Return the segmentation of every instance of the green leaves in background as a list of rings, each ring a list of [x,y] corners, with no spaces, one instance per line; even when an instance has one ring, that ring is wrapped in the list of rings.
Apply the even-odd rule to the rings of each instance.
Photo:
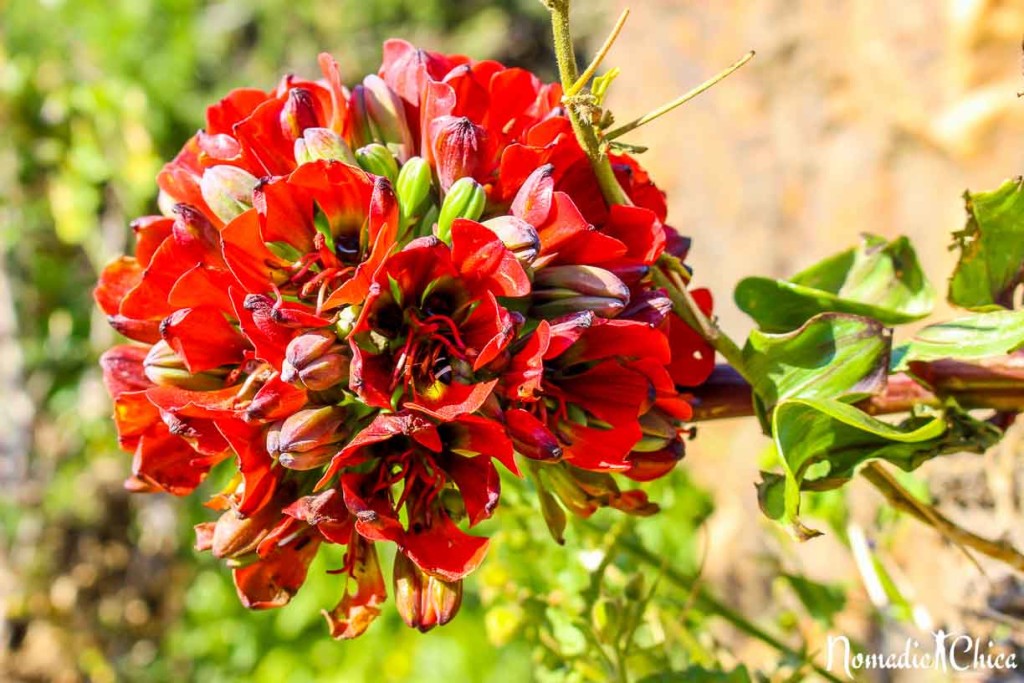
[[[893,372],[906,371],[912,362],[944,359],[973,360],[998,356],[1014,351],[1024,346],[1024,311],[999,310],[962,317],[951,321],[927,326],[918,332],[909,343],[899,346],[893,353]]]
[[[888,326],[917,320],[929,314],[933,308],[934,293],[921,268],[915,252],[906,238],[901,237],[887,243],[884,238],[865,234],[860,245],[831,257],[801,272],[789,280],[778,280],[762,277],[750,277],[741,281],[734,292],[738,307],[751,316],[763,331],[781,332],[795,329],[815,315],[824,312],[843,312],[871,317]]]
[[[949,285],[948,297],[951,304],[970,309],[1012,308],[1014,291],[1024,278],[1024,179],[1018,178],[1007,182],[992,192],[964,193],[968,217],[965,229],[953,235],[960,250],[960,259]]]
[[[814,317],[798,329],[784,334],[772,334],[756,331],[752,332],[743,351],[745,364],[754,382],[754,390],[765,412],[769,412],[777,403],[791,397],[816,398],[849,398],[866,396],[884,388],[891,340],[888,330],[880,323],[869,318],[839,313],[824,313]]]

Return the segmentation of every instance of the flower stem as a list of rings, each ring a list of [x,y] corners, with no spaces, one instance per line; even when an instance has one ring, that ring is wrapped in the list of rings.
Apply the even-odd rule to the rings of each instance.
[[[607,133],[603,136],[605,140],[613,140],[664,115],[701,94],[729,76],[750,61],[755,55],[755,51],[750,51],[739,60],[733,64],[706,81],[675,99],[628,123],[621,126]]]
[[[585,107],[573,99],[566,98],[565,106],[577,139],[588,157],[603,195],[609,205],[627,205],[631,203],[616,179],[608,156],[601,148],[597,135],[588,115],[585,120]],[[579,79],[569,21],[569,12],[570,0],[543,0],[551,15],[553,41],[563,92],[569,93]]]
[[[750,378],[746,370],[742,351],[736,343],[718,326],[717,322],[705,315],[696,304],[681,278],[672,278],[672,271],[683,268],[675,257],[664,254],[659,261],[659,267],[652,269],[652,277],[654,284],[664,289],[672,302],[674,311],[692,328],[696,331],[750,384]]]
[[[608,37],[588,66],[571,87],[565,91],[565,97],[570,98],[578,94],[586,85],[594,75],[605,57],[620,33],[629,15],[630,11],[627,7],[621,14]]]

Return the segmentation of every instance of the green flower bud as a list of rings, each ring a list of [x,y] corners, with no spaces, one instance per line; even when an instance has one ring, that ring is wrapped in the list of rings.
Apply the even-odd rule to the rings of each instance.
[[[403,165],[398,175],[395,188],[399,203],[403,233],[423,215],[432,204],[431,200],[432,186],[432,170],[425,160],[419,157],[413,157]]]
[[[352,94],[353,135],[361,146],[375,142],[383,144],[403,163],[411,156],[414,146],[413,136],[407,120],[403,101],[379,76],[371,74],[365,78],[362,84],[353,87]]]
[[[392,153],[384,145],[373,143],[358,149],[355,154],[358,165],[365,171],[376,175],[385,177],[394,184],[397,180],[399,167]]]
[[[446,243],[451,244],[451,231],[452,225],[456,219],[463,218],[475,221],[481,217],[486,207],[486,192],[483,186],[472,178],[464,177],[456,181],[450,188],[442,204],[437,225],[437,237]]]
[[[201,194],[213,213],[225,224],[253,206],[253,192],[260,182],[257,178],[243,169],[229,165],[217,165],[206,170],[200,182]]]

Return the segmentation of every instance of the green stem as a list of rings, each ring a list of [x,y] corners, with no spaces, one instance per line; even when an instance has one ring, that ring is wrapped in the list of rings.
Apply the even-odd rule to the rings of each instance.
[[[684,590],[693,592],[697,604],[704,610],[720,617],[731,624],[738,630],[762,642],[788,657],[803,661],[819,675],[832,683],[841,683],[838,678],[822,667],[809,660],[805,654],[787,645],[750,621],[715,597],[704,587],[694,585],[694,581],[675,568],[664,565],[660,558],[639,543],[627,537],[623,537],[618,546],[636,559],[660,571],[669,582]]]
[[[584,120],[583,112],[584,107],[573,97],[564,103],[576,137],[589,159],[601,191],[609,205],[630,205],[630,201],[616,179],[608,156],[602,149],[595,130],[589,119]],[[563,92],[571,92],[579,78],[569,22],[569,12],[570,0],[543,0],[551,15],[553,41]]]
[[[701,311],[685,286],[678,286],[665,271],[659,268],[654,268],[651,273],[654,284],[664,289],[672,302],[674,311],[693,329],[699,333],[747,382],[752,384],[751,379],[746,369],[742,351],[736,343],[710,318]],[[663,258],[661,262],[665,263],[674,257]]]
[[[677,98],[636,119],[605,134],[603,139],[611,141],[664,115],[701,94],[729,76],[743,66],[753,58],[755,53],[751,51],[732,65],[703,83]]]

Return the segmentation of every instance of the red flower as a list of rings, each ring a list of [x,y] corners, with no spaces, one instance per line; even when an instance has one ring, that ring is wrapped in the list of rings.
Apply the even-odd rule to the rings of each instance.
[[[671,313],[670,301],[650,283],[649,270],[665,251],[683,257],[689,244],[665,224],[664,198],[632,158],[614,157],[617,174],[637,206],[606,206],[560,104],[561,90],[522,70],[419,50],[401,41],[388,41],[379,75],[370,75],[348,92],[332,59],[322,56],[323,81],[285,78],[275,91],[237,90],[207,111],[206,126],[159,175],[161,215],[137,220],[135,256],[122,256],[103,270],[94,297],[114,328],[133,342],[110,349],[101,360],[122,448],[133,454],[130,490],[190,494],[218,462],[233,461],[237,475],[207,503],[220,517],[196,528],[198,547],[230,562],[240,601],[254,609],[282,606],[298,591],[321,544],[345,546],[341,599],[326,615],[334,638],[356,638],[379,614],[387,593],[375,543],[395,543],[400,553],[392,573],[398,611],[407,624],[423,631],[448,622],[460,608],[463,578],[483,560],[488,540],[466,531],[494,513],[500,496],[495,458],[517,475],[514,452],[540,463],[540,484],[577,515],[609,506],[635,515],[656,510],[642,491],[621,491],[611,472],[642,481],[664,475],[681,458],[690,408],[676,388],[701,383],[714,363],[711,348]],[[693,295],[710,312],[710,300],[698,290]]]

